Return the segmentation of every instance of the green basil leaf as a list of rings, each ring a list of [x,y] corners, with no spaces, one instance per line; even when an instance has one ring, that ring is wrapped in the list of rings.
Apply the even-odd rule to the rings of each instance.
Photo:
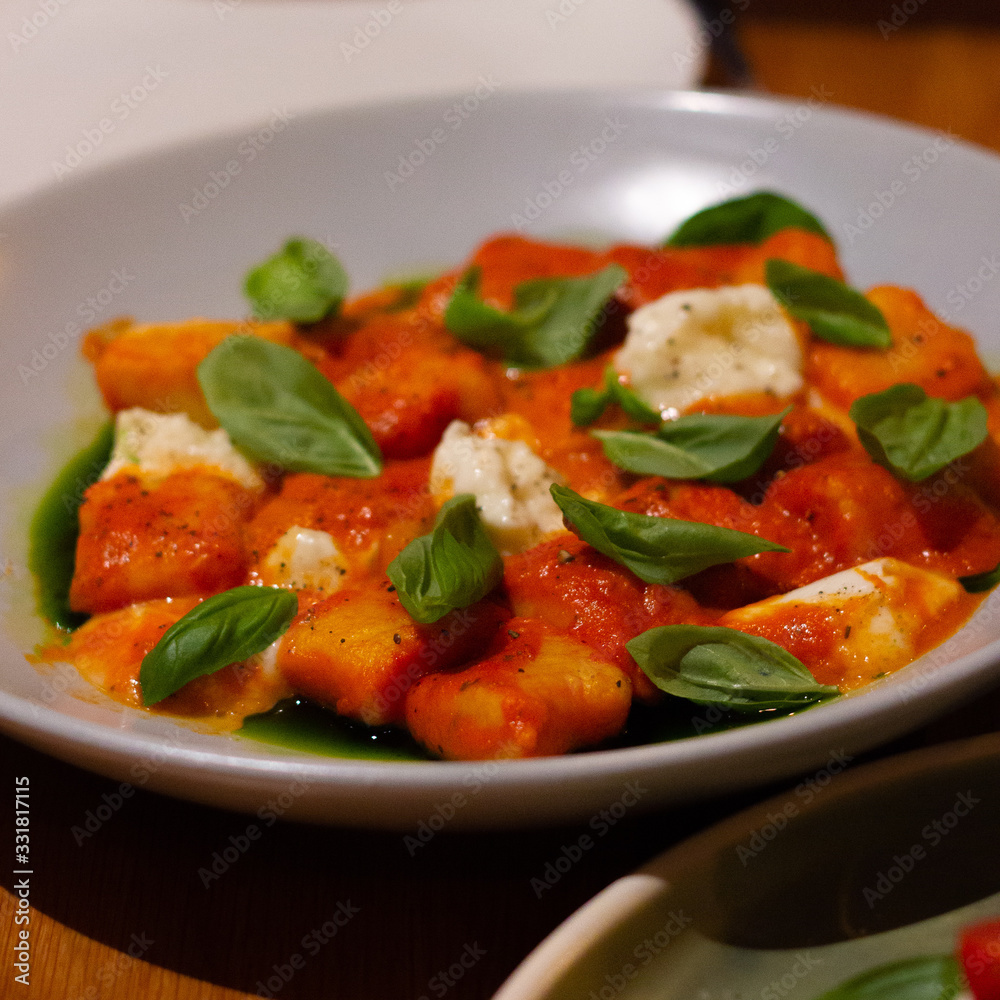
[[[438,515],[433,531],[410,542],[388,566],[387,573],[403,606],[416,621],[425,624],[434,622],[453,610],[474,604],[491,592],[503,579],[503,560],[482,527],[477,511],[475,495],[458,494],[443,505]]]
[[[174,693],[194,678],[213,673],[233,663],[240,662],[265,649],[286,631],[297,612],[298,602],[294,592],[273,587],[241,586],[210,597],[191,610],[169,628],[142,661],[139,677],[144,705],[153,705]]]
[[[553,483],[550,492],[563,513],[568,527],[579,537],[596,549],[629,569],[647,583],[669,584],[709,567],[765,551],[790,551],[785,547],[750,534],[706,524],[625,512],[609,506],[585,499],[570,489]]]
[[[514,291],[514,309],[508,312],[489,306],[477,296],[479,269],[471,268],[461,278],[445,310],[444,319],[446,328],[464,343],[479,350],[500,354],[508,364],[536,367],[549,367],[566,363],[583,355],[592,340],[609,299],[628,276],[619,265],[612,264],[590,276],[575,278],[542,278],[521,283]]]
[[[600,440],[606,457],[620,468],[642,475],[655,475],[678,479],[697,479],[707,477],[712,470],[712,466],[695,453],[691,453],[661,438],[657,434],[635,431],[597,431],[590,432]]]
[[[597,431],[591,432],[601,440],[606,456],[616,465],[631,472],[675,478],[707,479],[719,483],[738,482],[755,473],[773,451],[783,418],[791,411],[791,406],[778,414],[757,417],[747,417],[728,415],[690,415],[666,422],[655,434],[627,431]]]
[[[286,319],[301,323],[315,322],[338,310],[347,294],[349,280],[340,262],[319,242],[305,238],[290,239],[279,252],[249,272],[245,280],[245,293],[253,305],[255,316],[265,320]]]
[[[915,957],[880,966],[856,976],[821,996],[818,1000],[954,1000],[966,987],[958,962],[949,955]]]
[[[848,414],[856,425],[859,438],[874,461],[909,481],[923,480],[974,449],[986,439],[988,415],[984,405],[976,398],[971,396],[957,402],[947,402],[935,397],[928,397],[922,388],[912,383],[899,383],[882,392],[861,397],[852,404]]]
[[[324,475],[369,478],[379,475],[382,467],[380,451],[363,419],[316,368],[293,349],[256,337],[239,335],[226,338],[198,365],[197,376],[210,410],[238,448],[257,461],[275,464],[286,470],[316,472]]]
[[[610,400],[607,390],[598,390],[590,387],[586,387],[575,391],[571,397],[571,420],[575,426],[589,426],[598,420],[604,412]]]
[[[721,626],[670,625],[652,628],[626,643],[626,647],[644,673],[664,692],[701,704],[715,704],[734,711],[755,711],[798,708],[838,695],[838,688],[818,684],[805,666],[783,648],[766,639]]]
[[[769,259],[765,266],[766,281],[770,290],[792,316],[807,323],[817,337],[839,346],[885,348],[892,346],[892,337],[887,323],[881,311],[860,293],[836,279],[785,260]]]
[[[959,577],[958,580],[967,592],[972,593],[981,593],[991,589],[1000,582],[1000,563],[992,570],[977,574]]]
[[[799,204],[775,193],[765,191],[730,200],[705,209],[692,216],[679,226],[665,243],[669,246],[707,246],[721,244],[759,244],[775,233],[786,228],[794,227],[816,233],[832,243],[832,238],[819,220]]]
[[[609,366],[605,371],[605,382],[607,391],[612,402],[617,403],[628,416],[639,423],[658,424],[662,422],[662,415],[643,401],[635,391],[621,383],[614,368]]]
[[[626,414],[634,420],[641,423],[660,423],[662,418],[660,414],[645,403],[634,391],[620,382],[618,375],[612,366],[608,366],[604,373],[604,387],[601,391],[589,387],[575,391],[571,398],[571,419],[576,426],[588,426],[596,421],[603,413],[608,405],[615,403],[621,407]]]

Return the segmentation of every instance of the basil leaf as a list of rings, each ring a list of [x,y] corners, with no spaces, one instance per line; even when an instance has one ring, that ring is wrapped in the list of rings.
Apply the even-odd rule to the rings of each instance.
[[[568,488],[553,483],[549,491],[564,514],[567,525],[576,535],[596,549],[627,568],[647,583],[669,584],[709,567],[765,551],[790,551],[784,547],[754,535],[702,523],[630,513],[586,499]]]
[[[698,212],[682,223],[666,241],[667,246],[707,246],[719,244],[761,243],[775,233],[786,228],[794,227],[816,233],[832,243],[832,238],[819,220],[799,204],[773,192],[758,192],[747,196],[729,200]]]
[[[981,593],[991,589],[1000,582],[1000,563],[992,570],[977,574],[959,577],[958,580],[966,591],[970,593]]]
[[[210,410],[238,448],[257,461],[275,464],[290,471],[309,471],[327,475],[369,478],[379,475],[382,466],[380,451],[363,419],[316,368],[293,349],[256,337],[242,335],[227,337],[198,366],[196,374]]]
[[[604,373],[604,389],[583,388],[574,392],[571,398],[571,419],[576,426],[588,426],[596,421],[603,413],[608,405],[615,403],[619,405],[628,416],[640,423],[659,423],[662,419],[660,414],[649,406],[631,389],[621,383],[617,373],[612,366],[608,366]]]
[[[573,424],[577,426],[589,426],[598,420],[604,412],[610,401],[608,390],[598,390],[591,387],[586,387],[575,391],[571,397],[571,419]]]
[[[664,692],[701,704],[716,704],[735,711],[756,711],[802,707],[838,695],[838,688],[818,684],[805,666],[783,648],[766,639],[721,626],[670,625],[652,628],[626,643],[626,647],[644,673]]]
[[[612,367],[608,367],[605,372],[605,385],[611,401],[618,404],[626,414],[634,420],[641,423],[660,423],[662,419],[661,414],[643,401],[634,390],[622,384],[619,380],[618,375]]]
[[[240,586],[208,598],[169,627],[151,651],[144,656],[140,669],[139,679],[144,705],[153,705],[174,693],[194,678],[212,673],[264,650],[287,630],[297,612],[298,601],[294,592],[273,587]]]
[[[586,350],[594,336],[607,303],[616,290],[627,279],[627,272],[618,265],[612,264],[590,276],[575,278],[541,278],[521,283],[514,290],[514,309],[508,312],[489,306],[477,296],[479,268],[471,268],[462,276],[445,310],[444,319],[446,328],[464,343],[482,351],[499,353],[508,364],[547,368],[579,358]]]
[[[591,432],[601,440],[605,454],[614,464],[630,472],[674,478],[706,479],[721,483],[738,482],[755,473],[773,451],[783,418],[792,410],[790,406],[780,413],[759,417],[747,417],[727,415],[691,415],[667,422],[654,434],[631,431],[597,431]]]
[[[856,976],[821,996],[818,1000],[954,1000],[967,987],[957,961],[951,955],[915,957],[880,966]]]
[[[340,262],[319,242],[304,238],[290,239],[279,252],[249,272],[245,280],[245,293],[253,305],[255,315],[264,320],[285,319],[300,323],[315,322],[338,310],[348,291],[349,280]]]
[[[882,392],[861,397],[852,404],[848,414],[856,424],[859,439],[874,461],[909,481],[923,480],[981,444],[987,437],[987,410],[977,398],[970,396],[958,402],[947,402],[935,397],[928,397],[921,387],[910,383],[899,383]]]
[[[476,508],[476,497],[471,494],[459,494],[447,501],[440,510],[433,531],[410,542],[388,566],[387,573],[403,606],[416,621],[429,625],[454,609],[466,607],[481,600],[499,584],[503,577],[503,560],[482,527]]]
[[[860,293],[836,279],[785,260],[769,259],[765,265],[765,276],[769,288],[782,305],[793,317],[805,321],[817,337],[839,346],[885,348],[892,346],[892,337],[887,323],[881,311]]]

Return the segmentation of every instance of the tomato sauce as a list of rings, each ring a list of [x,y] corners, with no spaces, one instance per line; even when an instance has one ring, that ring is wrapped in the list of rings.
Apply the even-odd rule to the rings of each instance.
[[[386,459],[381,475],[369,480],[297,472],[266,476],[263,489],[244,488],[207,468],[178,470],[155,481],[129,470],[91,486],[84,495],[70,603],[91,617],[68,641],[41,652],[43,660],[69,660],[113,698],[139,706],[138,667],[160,634],[202,599],[241,584],[284,585],[274,569],[274,547],[292,530],[327,533],[335,547],[342,577],[326,587],[299,588],[299,614],[268,663],[257,658],[189,684],[151,710],[215,719],[228,726],[294,692],[362,724],[404,726],[435,756],[469,758],[563,753],[614,737],[624,726],[633,700],[654,706],[663,697],[625,647],[650,628],[676,624],[707,625],[843,570],[886,557],[949,579],[931,603],[917,578],[907,577],[890,605],[922,609],[927,617],[905,617],[911,659],[944,640],[971,614],[979,598],[955,591],[954,578],[990,570],[1000,562],[1000,452],[994,438],[921,483],[907,483],[874,462],[861,445],[846,411],[858,397],[906,381],[946,400],[979,397],[990,411],[993,435],[1000,435],[1000,401],[968,335],[937,320],[912,291],[882,287],[868,293],[887,318],[894,342],[886,351],[835,346],[794,325],[805,346],[804,389],[784,399],[765,392],[700,398],[689,412],[757,416],[789,410],[772,453],[757,472],[741,482],[728,484],[633,475],[611,463],[590,428],[573,425],[570,401],[575,390],[601,387],[633,310],[675,290],[764,281],[764,261],[777,256],[840,279],[842,273],[832,244],[815,234],[789,228],[757,245],[658,249],[621,245],[602,251],[502,236],[486,241],[461,268],[433,280],[417,294],[387,288],[349,301],[338,316],[301,329],[287,323],[242,324],[200,320],[142,328],[121,322],[91,334],[83,345],[109,410],[138,406],[158,412],[184,412],[204,427],[216,426],[195,379],[195,367],[222,338],[236,331],[291,346],[314,363],[364,419]],[[431,487],[433,456],[443,433],[456,420],[526,444],[566,485],[587,498],[631,513],[699,522],[757,535],[790,550],[761,553],[707,569],[669,585],[649,584],[566,529],[505,558],[503,584],[489,597],[426,626],[411,619],[385,575],[387,566],[409,543],[430,531],[441,500]],[[586,358],[543,372],[517,368],[463,345],[444,328],[444,309],[459,277],[470,265],[479,268],[479,295],[494,308],[511,309],[517,285],[536,278],[588,276],[613,262],[626,270]],[[818,682],[852,689],[880,676],[878,658],[844,642],[868,620],[843,607],[790,602],[737,626],[781,645],[810,669]],[[634,426],[621,409],[611,405],[594,425],[607,431]]]

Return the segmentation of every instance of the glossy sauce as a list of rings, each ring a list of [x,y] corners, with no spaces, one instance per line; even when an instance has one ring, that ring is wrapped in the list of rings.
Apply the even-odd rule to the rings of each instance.
[[[84,344],[108,406],[156,405],[171,398],[202,424],[212,423],[193,387],[192,367],[222,336],[237,329],[297,347],[334,383],[366,420],[387,459],[377,480],[332,479],[307,473],[288,474],[255,494],[204,470],[175,473],[154,484],[124,473],[87,490],[70,603],[76,612],[97,613],[69,642],[42,652],[43,659],[69,659],[115,698],[138,706],[136,676],[142,652],[195,601],[243,582],[267,582],[266,555],[290,527],[329,532],[345,568],[330,590],[300,592],[300,613],[281,646],[279,672],[254,663],[199,679],[154,709],[208,719],[230,729],[249,713],[243,731],[271,740],[304,740],[319,752],[357,756],[360,747],[391,745],[384,753],[423,756],[409,737],[384,728],[405,723],[436,754],[450,757],[567,752],[581,745],[621,745],[694,734],[751,720],[661,697],[624,648],[628,640],[657,624],[714,624],[724,614],[884,555],[952,577],[991,570],[1000,560],[1000,454],[993,440],[921,484],[904,483],[873,462],[859,444],[845,409],[859,396],[905,379],[949,399],[974,393],[986,403],[1000,432],[1000,403],[966,333],[946,327],[905,289],[875,289],[870,296],[887,314],[895,343],[888,352],[865,351],[809,340],[806,374],[811,389],[784,400],[765,393],[703,398],[692,412],[766,414],[792,406],[772,455],[754,477],[729,485],[633,476],[611,465],[596,438],[569,419],[574,390],[600,385],[632,309],[676,289],[763,281],[764,261],[778,255],[837,277],[841,274],[832,246],[813,234],[788,230],[755,247],[657,250],[620,246],[601,252],[504,236],[486,242],[468,261],[481,267],[481,295],[494,306],[509,307],[515,286],[530,277],[586,275],[614,261],[631,274],[610,304],[592,356],[544,373],[511,369],[456,342],[443,327],[442,312],[461,269],[430,282],[418,294],[369,293],[303,336],[287,323],[256,328],[205,321],[94,333]],[[490,421],[493,434],[526,442],[573,490],[622,510],[712,524],[758,535],[789,548],[710,568],[671,587],[647,585],[567,532],[506,559],[504,590],[433,628],[413,624],[388,586],[384,569],[408,542],[431,529],[437,506],[428,484],[431,451],[450,421]],[[817,680],[849,689],[874,679],[875,669],[847,677],[821,666],[844,632],[843,615],[827,608],[794,606],[774,614],[758,630],[813,667]],[[967,595],[910,632],[915,656],[941,642],[970,615],[981,598]],[[352,722],[317,723],[307,699],[336,709]],[[631,426],[620,410],[611,406],[596,426],[611,429]],[[45,584],[54,610],[62,583]],[[145,394],[136,373],[157,373]],[[66,545],[66,525],[50,530]],[[920,593],[900,598],[919,607]]]

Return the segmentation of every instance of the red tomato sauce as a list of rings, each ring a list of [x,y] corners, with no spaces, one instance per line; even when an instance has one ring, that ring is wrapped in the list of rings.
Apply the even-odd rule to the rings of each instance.
[[[175,472],[154,482],[125,472],[91,487],[84,500],[71,604],[93,616],[69,641],[42,652],[43,660],[70,660],[111,696],[139,706],[138,666],[159,635],[196,602],[235,585],[269,583],[267,556],[290,528],[329,533],[343,564],[337,590],[300,589],[298,615],[278,648],[275,670],[254,661],[193,682],[152,710],[215,718],[228,725],[294,691],[366,724],[406,726],[436,756],[463,758],[561,753],[598,743],[622,729],[633,697],[654,705],[663,695],[637,665],[625,643],[651,628],[675,624],[711,625],[731,611],[884,556],[952,578],[990,570],[1000,562],[1000,452],[994,438],[922,483],[906,483],[871,460],[846,413],[858,397],[906,380],[947,401],[976,395],[990,410],[993,434],[1000,434],[1000,401],[968,335],[941,322],[908,290],[882,287],[868,293],[888,319],[894,343],[886,350],[841,347],[811,337],[803,324],[805,388],[787,399],[764,393],[703,397],[690,412],[760,416],[790,407],[773,451],[756,474],[733,484],[633,475],[609,462],[597,438],[571,421],[571,396],[579,388],[600,388],[634,309],[675,290],[764,281],[764,261],[778,256],[837,278],[842,276],[833,245],[815,234],[785,229],[758,246],[654,249],[622,245],[601,251],[499,235],[483,244],[462,267],[427,284],[413,302],[390,288],[349,301],[339,316],[302,330],[283,323],[259,325],[195,321],[140,329],[123,322],[89,335],[84,348],[108,407],[186,412],[205,427],[215,426],[193,373],[200,360],[229,332],[248,333],[297,348],[335,385],[366,422],[386,460],[381,476],[366,480],[297,473],[269,477],[263,491],[248,490],[205,469]],[[431,483],[432,456],[445,429],[457,420],[527,444],[573,491],[630,513],[700,522],[750,533],[787,547],[715,566],[670,585],[649,584],[569,531],[556,532],[529,549],[505,557],[503,584],[485,600],[424,626],[411,619],[385,575],[387,565],[413,540],[431,530],[440,501]],[[536,278],[589,276],[613,262],[629,275],[614,296],[588,357],[544,372],[512,368],[457,341],[444,326],[444,309],[460,274],[470,265],[480,270],[479,293],[488,304],[508,310],[518,284]],[[878,677],[877,663],[849,676],[830,660],[850,623],[830,607],[790,604],[747,629],[770,639],[804,662],[819,682],[854,687]],[[916,655],[943,641],[971,614],[980,598],[963,594],[910,633]],[[607,430],[636,426],[614,405],[594,425]],[[919,606],[920,593],[897,598]]]

